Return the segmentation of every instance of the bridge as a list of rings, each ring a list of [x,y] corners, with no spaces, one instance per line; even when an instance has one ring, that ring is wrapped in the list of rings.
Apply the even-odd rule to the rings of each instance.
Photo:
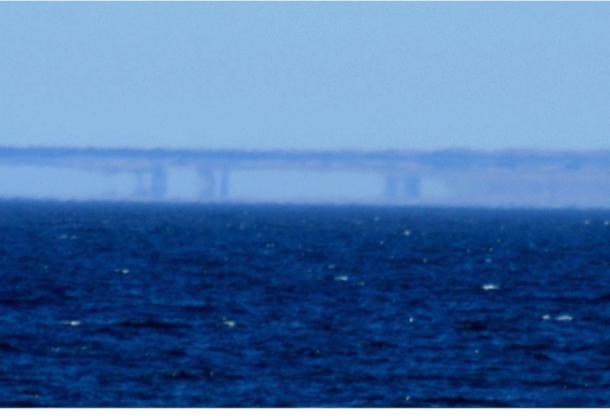
[[[124,149],[43,147],[0,147],[0,166],[59,167],[110,175],[120,173],[133,175],[135,186],[134,192],[140,199],[159,201],[166,199],[168,191],[168,172],[176,168],[193,170],[198,176],[198,199],[203,202],[232,201],[231,178],[235,172],[247,172],[261,170],[281,172],[291,171],[326,172],[353,172],[370,174],[382,178],[377,200],[385,203],[400,204],[438,203],[488,205],[488,201],[500,205],[541,205],[610,206],[610,151],[567,152],[551,151],[477,151],[456,149],[437,151],[295,151],[277,150],[261,151],[227,150]],[[429,190],[435,187],[429,184],[436,184],[436,194]]]

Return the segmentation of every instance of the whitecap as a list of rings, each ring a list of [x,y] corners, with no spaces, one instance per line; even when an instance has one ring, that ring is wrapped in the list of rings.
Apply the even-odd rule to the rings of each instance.
[[[73,326],[78,326],[82,323],[80,321],[76,320],[66,320],[68,321],[64,321],[62,322],[66,325]]]
[[[482,284],[482,289],[486,291],[494,290],[498,290],[499,288],[499,286],[494,284],[484,284],[483,286]]]
[[[544,314],[542,317],[543,320],[550,320],[551,318],[552,317],[548,314]]]
[[[409,236],[411,235],[412,231],[408,229],[406,229],[405,231],[404,229],[403,235],[408,237]]]
[[[224,319],[223,324],[229,328],[232,328],[236,326],[236,322],[232,320],[225,320]]]
[[[572,321],[573,319],[574,318],[570,315],[566,314],[563,314],[556,317],[555,320],[560,321]]]
[[[336,281],[340,281],[345,282],[349,280],[349,277],[345,275],[338,275],[340,276],[335,276],[334,279]]]

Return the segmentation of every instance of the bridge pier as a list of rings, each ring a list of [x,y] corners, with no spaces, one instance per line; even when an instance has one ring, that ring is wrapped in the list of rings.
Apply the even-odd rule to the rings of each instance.
[[[143,172],[137,172],[135,173],[136,181],[134,195],[134,196],[139,197],[145,197],[147,193],[147,187],[145,182],[145,178]]]
[[[215,193],[215,182],[214,173],[211,169],[199,168],[197,173],[199,178],[199,199],[204,202],[208,202],[214,199]]]
[[[407,175],[403,177],[403,189],[404,195],[408,201],[412,201],[416,200],[420,197],[421,191],[421,179],[417,176],[411,175]]]
[[[396,201],[399,197],[398,188],[399,180],[396,174],[391,173],[387,173],[385,177],[384,190],[384,196],[387,201]]]
[[[421,180],[418,176],[412,175],[406,175],[402,176],[399,174],[393,172],[385,173],[384,192],[385,201],[394,203],[405,202],[415,202],[420,196]]]
[[[166,169],[160,166],[155,166],[151,173],[150,196],[155,200],[160,200],[164,199],[167,193],[167,173]]]
[[[223,201],[229,198],[229,172],[226,168],[216,172],[212,169],[202,167],[198,169],[198,174],[200,183],[199,188],[199,198],[201,202]]]
[[[229,195],[229,173],[227,169],[223,169],[220,173],[220,200],[224,200],[228,199]]]
[[[135,172],[136,182],[134,194],[137,198],[141,198],[149,200],[161,200],[165,198],[167,193],[167,170],[160,166],[156,166],[149,171],[139,171]]]

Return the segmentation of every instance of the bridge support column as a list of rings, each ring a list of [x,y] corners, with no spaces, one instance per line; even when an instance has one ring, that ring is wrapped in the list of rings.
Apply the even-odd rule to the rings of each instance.
[[[204,168],[199,168],[198,171],[199,183],[200,181],[199,190],[199,199],[203,202],[209,202],[213,200],[215,196],[215,180],[214,173],[212,170]]]
[[[137,199],[154,200],[161,200],[166,197],[167,189],[167,169],[161,166],[157,166],[149,170],[135,171],[136,181],[134,195]]]
[[[220,173],[220,200],[224,200],[228,199],[229,195],[229,173],[227,169],[223,169]]]
[[[203,202],[222,201],[229,198],[229,172],[227,169],[223,169],[216,171],[210,168],[200,167],[197,171],[200,183],[199,188],[199,200]]]
[[[391,173],[387,173],[385,176],[384,191],[384,196],[387,202],[395,202],[398,198],[399,194],[398,189],[399,182],[398,178],[395,174]]]
[[[167,191],[167,173],[166,169],[160,166],[156,166],[152,171],[151,174],[150,193],[150,197],[155,200],[160,200],[165,198]]]
[[[420,177],[413,175],[403,175],[391,172],[385,173],[384,194],[386,202],[393,203],[405,202],[408,203],[417,201],[421,193],[421,181]]]
[[[416,200],[420,197],[421,189],[421,181],[419,177],[411,175],[406,175],[403,179],[403,189],[404,195],[407,201],[412,201]]]
[[[146,197],[147,193],[147,188],[145,178],[143,172],[137,172],[135,173],[136,179],[136,183],[135,187],[134,196],[139,198],[144,197]]]

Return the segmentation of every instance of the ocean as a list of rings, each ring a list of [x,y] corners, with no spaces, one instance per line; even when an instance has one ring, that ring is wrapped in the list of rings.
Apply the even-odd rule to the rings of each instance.
[[[136,407],[417,407],[610,406],[610,211],[346,206],[154,204],[3,201],[0,208],[0,405],[6,407],[87,407],[91,406]]]

